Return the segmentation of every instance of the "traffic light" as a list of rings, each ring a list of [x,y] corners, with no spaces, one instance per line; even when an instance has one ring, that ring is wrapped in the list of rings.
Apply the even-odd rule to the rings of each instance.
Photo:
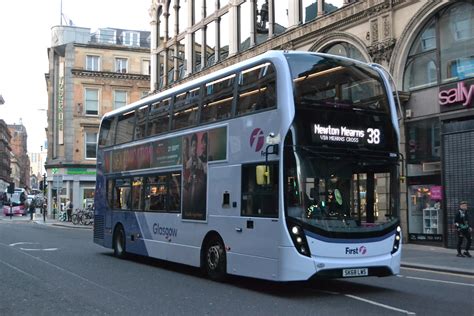
[[[40,180],[39,186],[41,191],[44,191],[44,184],[43,180]]]

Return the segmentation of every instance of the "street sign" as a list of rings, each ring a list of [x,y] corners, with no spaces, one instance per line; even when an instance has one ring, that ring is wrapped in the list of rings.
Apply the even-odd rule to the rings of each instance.
[[[52,186],[53,184],[53,189],[60,189],[62,188],[63,180],[63,176],[61,175],[54,174],[53,177],[53,181]]]

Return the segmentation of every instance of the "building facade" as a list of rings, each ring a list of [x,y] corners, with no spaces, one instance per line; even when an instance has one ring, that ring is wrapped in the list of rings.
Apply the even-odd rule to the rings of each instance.
[[[15,159],[11,159],[12,179],[15,183],[15,187],[28,188],[30,187],[30,163],[29,158],[27,152],[27,131],[24,125],[22,123],[18,124],[8,125],[11,136],[10,146]]]
[[[2,120],[0,120],[0,192],[4,192],[12,181],[11,176],[11,163],[10,159],[11,149],[10,145],[11,139],[11,135],[6,123]]]
[[[30,183],[32,189],[40,189],[40,181],[44,179],[43,178],[45,171],[44,165],[46,161],[47,153],[46,149],[44,150],[43,151],[43,146],[41,146],[41,151],[39,152],[30,152],[29,154],[31,170]]]
[[[49,71],[46,75],[48,98],[47,159],[45,165],[48,184],[48,204],[49,214],[52,214],[53,201],[65,203],[68,198],[73,202],[74,208],[81,208],[93,202],[95,183],[96,153],[97,135],[101,117],[107,112],[135,101],[149,93],[149,71],[150,66],[149,43],[149,32],[104,28],[93,32],[88,28],[69,26],[57,26],[52,28],[52,44],[48,50],[49,60]]]
[[[356,1],[272,0],[153,0],[150,11],[151,23],[151,76],[150,89],[155,92],[271,50],[298,50],[330,53],[381,64],[392,74],[398,91],[401,109],[400,120],[403,175],[403,191],[401,217],[405,242],[425,242],[454,248],[455,236],[453,220],[459,201],[466,200],[474,206],[474,1],[424,0],[360,0]]]

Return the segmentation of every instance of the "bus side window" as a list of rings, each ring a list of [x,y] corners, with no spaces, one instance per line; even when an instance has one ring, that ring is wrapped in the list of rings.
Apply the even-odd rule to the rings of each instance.
[[[107,185],[106,189],[107,195],[108,208],[113,208],[114,206],[114,201],[113,196],[115,184],[115,180],[110,179],[108,180],[107,181]]]
[[[170,174],[169,191],[169,212],[176,212],[180,213],[181,211],[181,172],[178,172]]]
[[[200,121],[203,123],[230,118],[232,113],[233,88],[236,75],[232,74],[224,78],[218,79],[212,82],[206,84],[206,94],[201,111],[201,116]]]
[[[145,210],[148,211],[166,212],[167,208],[167,195],[168,183],[166,175],[156,175],[148,178],[146,187],[145,192]]]
[[[118,117],[118,121],[117,125],[116,134],[115,144],[120,144],[130,142],[132,141],[134,133],[135,116],[135,112],[134,111],[132,112],[124,113]]]
[[[197,117],[199,102],[198,104],[199,99],[191,96],[195,94],[197,89],[199,95],[199,88],[198,88],[191,91],[182,93],[175,97],[175,102],[173,107],[172,126],[172,130],[191,127],[197,124]]]
[[[141,177],[137,177],[133,178],[132,186],[131,199],[131,205],[133,210],[142,210],[143,208],[142,188],[143,186],[143,178]]]
[[[100,130],[100,134],[99,136],[98,143],[99,147],[108,146],[110,146],[114,144],[115,126],[115,122],[114,118],[108,118],[103,120]]]
[[[268,108],[274,107],[276,104],[275,79],[275,71],[271,63],[264,63],[266,64],[259,65],[250,69],[242,71],[239,77],[239,99],[237,105],[237,115],[241,115]]]
[[[130,179],[124,178],[126,179],[116,179],[115,182],[114,206],[115,209],[130,210],[131,208],[130,202],[131,194]]]
[[[149,115],[147,126],[147,136],[152,136],[166,132],[169,130],[169,121],[170,117],[169,113],[170,109],[170,98],[163,100],[153,104],[150,110]]]
[[[135,132],[134,139],[137,140],[141,139],[145,137],[146,137],[146,129],[148,113],[149,106],[147,105],[142,107],[137,110],[137,120],[135,128]]]
[[[274,162],[267,165],[242,165],[242,206],[241,215],[244,216],[267,217],[278,217],[278,166]]]

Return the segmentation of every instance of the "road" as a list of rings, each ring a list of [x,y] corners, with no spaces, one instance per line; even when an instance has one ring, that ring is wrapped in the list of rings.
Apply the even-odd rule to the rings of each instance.
[[[231,276],[226,283],[213,282],[203,277],[198,269],[140,257],[132,257],[126,260],[114,258],[110,249],[106,249],[92,243],[92,231],[35,224],[20,218],[9,219],[1,218],[0,226],[0,315],[211,315],[405,315],[474,315],[474,277],[402,268],[402,274],[394,277],[288,283],[281,284]]]

